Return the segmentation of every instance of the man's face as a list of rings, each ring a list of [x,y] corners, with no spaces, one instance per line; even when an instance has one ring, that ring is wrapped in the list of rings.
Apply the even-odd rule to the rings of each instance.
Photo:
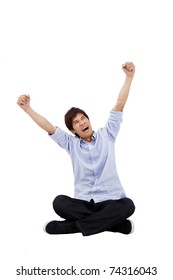
[[[73,128],[72,132],[75,134],[78,134],[80,138],[86,141],[91,141],[91,139],[93,132],[89,119],[82,114],[83,113],[79,113],[73,118],[72,123]]]

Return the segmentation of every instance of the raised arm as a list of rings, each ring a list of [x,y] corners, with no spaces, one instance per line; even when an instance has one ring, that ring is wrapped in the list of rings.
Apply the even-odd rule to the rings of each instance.
[[[126,75],[125,81],[122,87],[118,96],[117,102],[116,103],[113,109],[113,111],[123,111],[125,105],[128,97],[131,85],[134,75],[135,71],[135,67],[133,63],[131,62],[127,62],[121,66]]]
[[[32,118],[34,122],[44,130],[48,132],[50,135],[55,133],[56,129],[56,127],[52,125],[49,121],[42,116],[40,115],[36,112],[30,107],[30,96],[28,95],[22,95],[18,97],[17,104]]]

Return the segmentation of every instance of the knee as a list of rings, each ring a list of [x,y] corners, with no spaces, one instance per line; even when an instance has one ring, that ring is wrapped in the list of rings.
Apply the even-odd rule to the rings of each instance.
[[[56,209],[56,211],[60,209],[61,209],[64,203],[65,197],[67,196],[63,195],[60,195],[56,197],[53,201],[53,207],[55,211]]]
[[[135,206],[133,201],[129,198],[125,197],[125,198],[119,200],[120,204],[123,208],[127,215],[131,215],[133,214],[135,210]]]
[[[126,198],[128,202],[128,209],[130,214],[132,215],[134,213],[135,209],[135,205],[133,201],[131,199],[127,198]]]

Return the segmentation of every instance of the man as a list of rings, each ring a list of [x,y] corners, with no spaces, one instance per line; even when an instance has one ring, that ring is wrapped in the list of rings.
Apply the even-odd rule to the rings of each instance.
[[[116,169],[114,150],[114,145],[120,126],[122,119],[123,109],[127,100],[135,71],[135,65],[131,62],[127,62],[121,66],[126,75],[124,84],[121,89],[116,103],[111,112],[108,120],[104,128],[99,129],[97,132],[93,131],[88,115],[81,109],[73,107],[65,114],[65,122],[67,127],[74,135],[65,132],[61,129],[54,126],[46,119],[33,110],[30,106],[30,99],[29,95],[21,95],[18,99],[17,103],[38,125],[48,133],[53,140],[68,152],[71,158],[73,167],[75,192],[74,198],[63,195],[59,195],[54,199],[53,204],[54,209],[57,214],[65,220],[61,221],[51,221],[45,227],[45,231],[50,234],[63,234],[80,232],[85,236],[91,235],[105,231],[118,232],[125,234],[130,234],[133,230],[133,225],[132,221],[128,219],[133,213],[135,209],[134,203],[131,199],[127,198],[119,179]]]

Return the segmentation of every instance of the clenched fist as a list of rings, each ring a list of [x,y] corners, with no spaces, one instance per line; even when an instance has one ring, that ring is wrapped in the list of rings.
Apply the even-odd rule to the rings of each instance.
[[[24,110],[25,110],[29,107],[30,103],[30,96],[28,95],[21,95],[18,97],[17,104]]]
[[[135,71],[135,67],[133,63],[131,62],[126,62],[126,63],[122,65],[122,68],[124,72],[125,72],[127,76],[132,77],[134,76]]]

